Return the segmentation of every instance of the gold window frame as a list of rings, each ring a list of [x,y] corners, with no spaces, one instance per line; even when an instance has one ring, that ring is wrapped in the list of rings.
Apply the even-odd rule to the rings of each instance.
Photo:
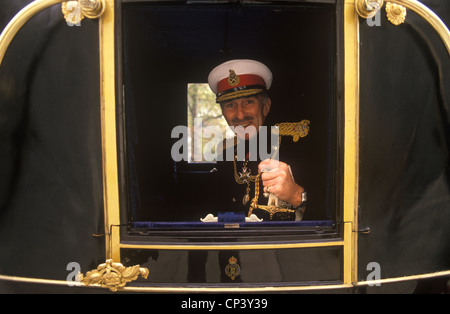
[[[342,278],[342,284],[336,285],[273,287],[272,291],[288,291],[350,288],[355,286],[371,284],[367,282],[358,282],[357,275],[358,210],[359,162],[359,55],[359,17],[366,18],[372,16],[382,8],[384,1],[354,0],[345,0],[343,4],[344,44],[344,84],[345,88],[344,105],[344,148],[343,229],[343,238],[339,241],[334,240],[309,243],[302,242],[290,244],[224,245],[169,245],[133,244],[121,243],[120,232],[114,232],[114,226],[120,226],[120,215],[119,192],[117,158],[115,93],[115,72],[111,64],[115,64],[114,43],[115,38],[114,29],[114,0],[106,0],[106,10],[100,20],[100,49],[101,71],[102,141],[103,145],[105,217],[106,245],[107,249],[106,256],[116,261],[120,261],[120,248],[175,250],[227,250],[234,249],[247,250],[301,248],[339,246],[343,247]],[[450,33],[443,22],[429,9],[417,1],[405,0],[393,0],[389,3],[401,5],[417,13],[429,22],[438,33],[450,54]],[[267,288],[207,288],[210,292],[247,292],[268,291]],[[180,292],[198,290],[198,288],[173,287],[167,288],[149,288],[129,288],[139,290]],[[407,279],[385,279],[385,281],[398,281]],[[419,275],[412,277],[425,278],[430,275]],[[375,1],[379,6],[372,6]]]
[[[114,0],[78,0],[82,7],[83,17],[99,19],[100,67],[100,86],[101,126],[103,174],[104,221],[106,248],[105,256],[115,262],[120,262],[120,248],[175,250],[225,250],[232,249],[249,250],[299,248],[338,246],[343,247],[343,284],[312,286],[267,287],[197,288],[175,287],[121,287],[121,289],[131,291],[174,292],[204,291],[217,292],[241,292],[319,290],[347,288],[368,285],[370,282],[358,282],[357,275],[358,210],[359,144],[359,17],[366,18],[373,16],[384,4],[383,0],[343,0],[344,46],[344,82],[345,86],[344,107],[344,157],[343,219],[344,225],[342,240],[322,241],[323,242],[284,244],[233,245],[154,245],[121,243],[120,232],[114,229],[121,224],[120,217],[118,160],[116,134],[116,126],[115,33]],[[20,29],[30,18],[50,6],[67,2],[66,0],[36,0],[17,13],[0,35],[0,66],[9,44]],[[443,22],[427,7],[415,0],[391,0],[385,4],[394,4],[412,10],[429,22],[439,35],[450,55],[450,32]],[[60,285],[68,285],[65,281],[6,276],[0,274],[0,280],[10,280],[14,281]],[[379,280],[385,283],[434,277],[450,274],[449,270],[437,273],[409,276],[405,278],[392,278]],[[401,23],[403,11],[397,7],[389,6],[390,14]]]

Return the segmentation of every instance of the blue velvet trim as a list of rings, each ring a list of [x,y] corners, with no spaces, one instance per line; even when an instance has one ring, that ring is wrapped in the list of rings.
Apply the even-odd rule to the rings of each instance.
[[[131,225],[132,228],[141,228],[148,229],[159,228],[157,229],[164,228],[181,229],[185,228],[189,229],[219,228],[223,228],[227,227],[230,223],[234,224],[238,224],[240,228],[247,227],[308,227],[331,226],[333,225],[333,221],[329,220],[309,221],[273,221],[251,222],[238,222],[232,221],[229,216],[230,221],[214,222],[163,222],[141,221],[132,222]],[[233,219],[237,217],[232,217]]]
[[[231,223],[241,222],[245,222],[245,213],[243,212],[219,212],[218,215],[218,222]]]

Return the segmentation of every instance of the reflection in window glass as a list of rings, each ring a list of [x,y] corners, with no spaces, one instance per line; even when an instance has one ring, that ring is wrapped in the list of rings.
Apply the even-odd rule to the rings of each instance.
[[[207,149],[209,151],[214,154],[216,148],[226,136],[230,136],[230,130],[224,118],[220,107],[215,100],[216,97],[209,87],[208,83],[190,83],[188,86],[188,128],[189,132],[188,143],[188,150],[189,162],[208,162],[202,152]],[[209,127],[216,127],[220,129],[222,133],[222,138],[215,138],[213,134],[211,138],[203,133]],[[208,147],[214,147],[211,149]]]

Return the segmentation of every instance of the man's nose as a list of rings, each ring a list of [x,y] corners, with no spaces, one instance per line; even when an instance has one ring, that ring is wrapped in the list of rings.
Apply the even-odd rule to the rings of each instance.
[[[235,117],[239,119],[239,120],[243,120],[244,116],[245,118],[245,113],[243,108],[241,104],[238,104],[237,107],[235,115]]]

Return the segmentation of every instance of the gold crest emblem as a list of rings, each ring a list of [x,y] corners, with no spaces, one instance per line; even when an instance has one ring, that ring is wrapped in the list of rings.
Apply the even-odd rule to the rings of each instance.
[[[236,86],[238,85],[240,81],[240,77],[235,73],[235,71],[230,69],[229,71],[228,84],[231,86]]]
[[[226,275],[230,277],[233,281],[240,273],[240,268],[238,264],[237,265],[237,260],[233,255],[229,260],[229,264],[226,266],[225,271]]]

